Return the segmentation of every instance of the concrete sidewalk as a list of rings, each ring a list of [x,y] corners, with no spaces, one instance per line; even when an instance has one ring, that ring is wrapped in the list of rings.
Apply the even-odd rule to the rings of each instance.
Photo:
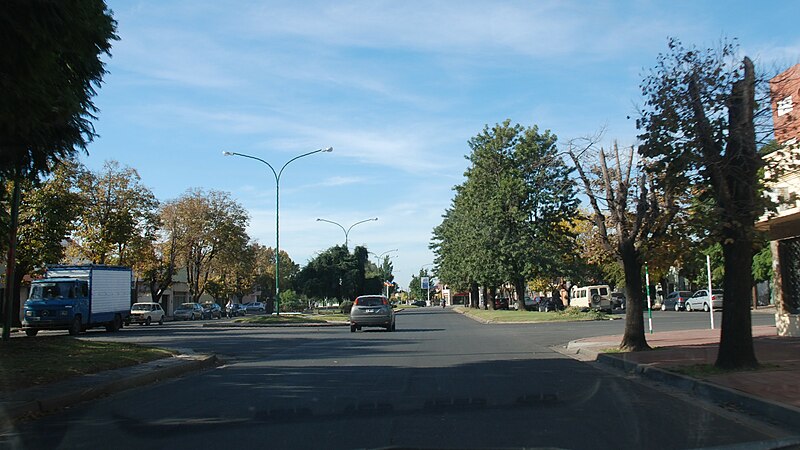
[[[649,344],[655,350],[640,352],[604,353],[617,347],[622,339],[621,335],[593,337],[570,342],[567,347],[567,353],[581,360],[594,360],[667,384],[683,389],[729,407],[734,407],[773,422],[800,429],[800,338],[777,337],[775,326],[755,326],[753,330],[755,353],[762,368],[754,371],[722,372],[718,373],[713,371],[705,374],[693,367],[702,364],[713,365],[717,357],[720,330],[691,330],[653,333],[646,336]],[[692,376],[680,374],[681,369],[692,369]]]
[[[211,367],[219,363],[215,355],[183,354],[177,356],[161,359],[138,365],[86,375],[74,377],[60,382],[42,385],[16,391],[0,393],[0,430],[8,427],[16,421],[27,418],[32,418],[82,402],[136,387],[152,383],[159,380],[177,377],[189,372]]]

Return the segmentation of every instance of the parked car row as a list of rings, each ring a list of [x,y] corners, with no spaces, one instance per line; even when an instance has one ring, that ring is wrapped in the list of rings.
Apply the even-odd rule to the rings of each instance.
[[[669,294],[662,303],[661,309],[679,311],[683,310],[688,311],[703,311],[707,312],[711,309],[721,309],[723,304],[724,291],[720,289],[712,289],[710,297],[707,289],[701,289],[692,294],[691,291],[676,291]]]
[[[236,317],[243,316],[249,313],[265,313],[266,305],[262,302],[254,302],[243,304],[235,304],[228,308],[224,308],[214,302],[207,302],[202,304],[194,302],[187,302],[177,306],[173,312],[173,320],[189,320],[220,319],[224,317]],[[166,313],[160,304],[155,302],[138,302],[131,306],[130,315],[124,324],[138,323],[144,325],[149,325],[153,323],[164,324]]]

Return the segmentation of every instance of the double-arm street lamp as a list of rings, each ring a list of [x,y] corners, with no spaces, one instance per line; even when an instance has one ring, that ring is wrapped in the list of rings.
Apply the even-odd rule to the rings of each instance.
[[[336,222],[329,220],[321,218],[317,218],[316,221],[327,222],[339,226],[345,234],[345,247],[349,249],[348,244],[348,238],[350,230],[357,225],[367,222],[372,221],[376,221],[379,219],[377,218],[371,218],[359,221],[353,224],[348,228],[346,229],[340,224]]]
[[[258,161],[268,166],[271,170],[274,176],[276,184],[276,238],[275,261],[275,304],[276,314],[279,315],[280,309],[280,291],[279,282],[280,264],[279,227],[280,186],[281,175],[288,164],[300,158],[323,152],[332,152],[334,147],[327,147],[295,156],[284,164],[278,172],[270,163],[260,158],[253,156],[236,152],[223,151],[223,156],[240,156]]]

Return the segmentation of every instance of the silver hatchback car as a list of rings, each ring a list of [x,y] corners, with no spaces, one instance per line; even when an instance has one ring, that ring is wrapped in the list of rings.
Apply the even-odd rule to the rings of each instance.
[[[350,314],[350,329],[352,333],[364,327],[382,327],[389,331],[394,331],[396,328],[394,311],[387,298],[382,295],[364,295],[356,298],[352,307]]]

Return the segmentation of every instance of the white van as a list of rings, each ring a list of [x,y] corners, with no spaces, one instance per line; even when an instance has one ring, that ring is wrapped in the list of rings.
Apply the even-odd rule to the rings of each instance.
[[[613,310],[611,294],[611,288],[607,285],[592,285],[594,286],[573,287],[571,291],[570,302],[570,306],[591,309],[601,310],[609,312]]]

